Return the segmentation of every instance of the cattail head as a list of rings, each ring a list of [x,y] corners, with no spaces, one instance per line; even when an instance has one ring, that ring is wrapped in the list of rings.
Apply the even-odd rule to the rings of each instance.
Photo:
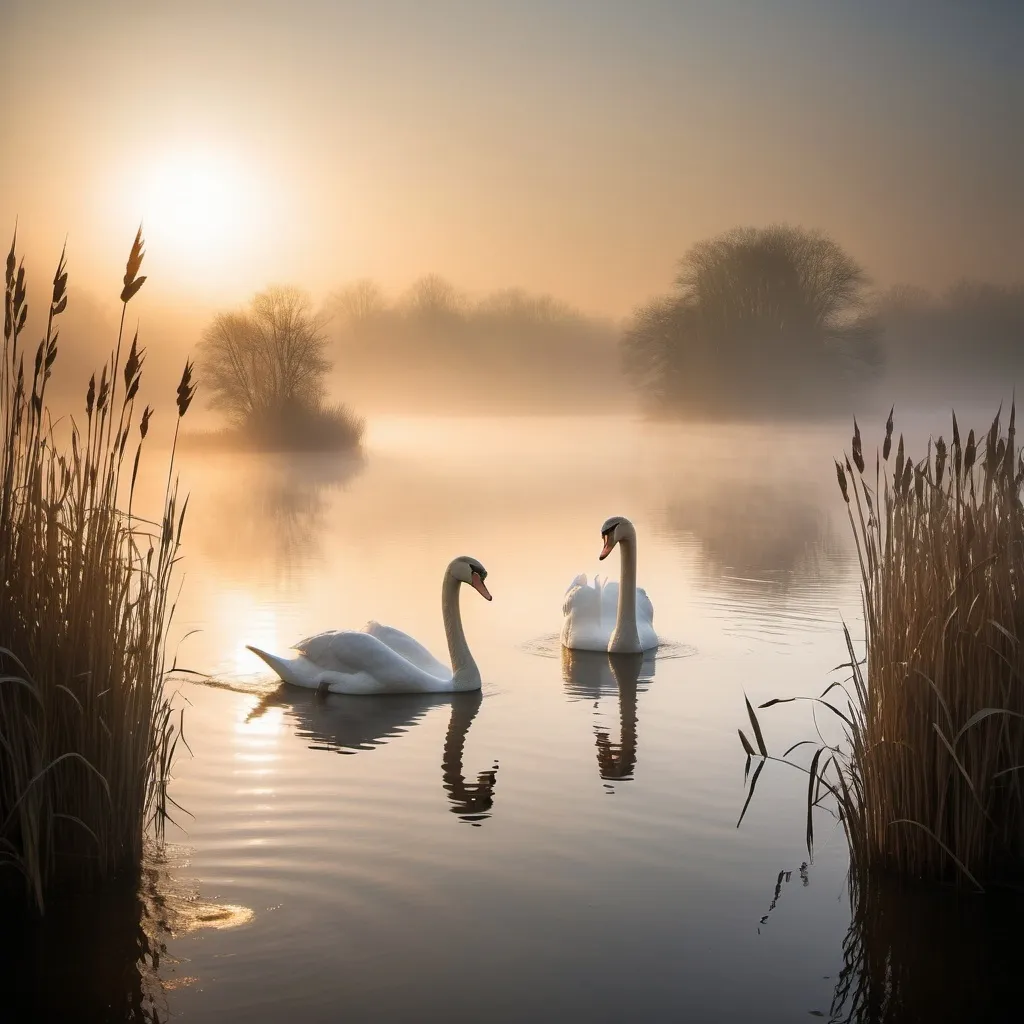
[[[975,461],[976,455],[976,443],[974,431],[972,428],[969,433],[967,443],[964,454],[964,472],[970,473]]]
[[[187,360],[177,391],[177,405],[179,418],[184,416],[194,396],[196,386],[192,381],[192,375],[193,363]]]
[[[124,285],[120,297],[122,302],[127,303],[139,291],[146,279],[146,276],[137,277],[144,255],[143,243],[140,225],[126,264],[126,271],[123,279]]]

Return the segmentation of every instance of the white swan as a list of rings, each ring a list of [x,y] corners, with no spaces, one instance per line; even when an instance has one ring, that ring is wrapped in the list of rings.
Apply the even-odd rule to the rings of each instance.
[[[561,645],[572,649],[605,651],[613,653],[636,653],[658,647],[659,641],[653,625],[653,605],[645,591],[636,587],[636,532],[632,523],[623,517],[616,516],[606,520],[601,529],[604,546],[599,557],[602,561],[619,544],[621,559],[621,583],[601,582],[595,577],[593,585],[589,585],[585,574],[578,575],[568,587],[563,605],[564,622],[561,635]]]
[[[490,602],[491,596],[484,582],[487,573],[480,561],[461,555],[447,566],[442,583],[442,613],[452,667],[445,666],[414,638],[395,628],[370,621],[363,630],[328,631],[293,644],[300,657],[290,659],[279,657],[247,645],[248,649],[265,661],[284,682],[324,692],[365,695],[371,694],[426,693],[480,690],[481,677],[465,638],[459,606],[459,588],[462,583],[469,584]]]

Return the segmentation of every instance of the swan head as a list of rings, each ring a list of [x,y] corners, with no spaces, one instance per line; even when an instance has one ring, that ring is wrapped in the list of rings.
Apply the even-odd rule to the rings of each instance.
[[[600,529],[604,545],[599,557],[600,561],[605,559],[619,542],[627,538],[633,530],[631,522],[623,516],[614,516],[607,519]]]
[[[449,567],[449,574],[455,579],[462,583],[470,585],[488,601],[493,599],[484,582],[487,576],[487,571],[479,561],[468,556],[460,556],[452,561]]]

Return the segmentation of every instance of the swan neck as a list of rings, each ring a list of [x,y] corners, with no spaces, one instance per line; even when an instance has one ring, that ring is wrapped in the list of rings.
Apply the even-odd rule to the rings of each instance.
[[[461,616],[460,599],[461,583],[446,571],[442,587],[442,614],[453,674],[453,690],[470,690],[480,688],[480,674],[465,637]]]
[[[636,589],[637,571],[636,538],[635,532],[631,532],[618,543],[620,551],[620,578],[615,633],[620,638],[631,638],[638,642],[636,615]]]

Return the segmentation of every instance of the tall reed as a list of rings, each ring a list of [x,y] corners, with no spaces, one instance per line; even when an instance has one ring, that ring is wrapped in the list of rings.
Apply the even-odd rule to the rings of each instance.
[[[26,275],[16,255],[16,235],[6,262],[4,330],[0,383],[1,446],[0,462],[0,866],[20,871],[28,897],[42,910],[46,893],[60,884],[83,885],[138,864],[147,826],[160,830],[167,811],[167,777],[180,729],[163,690],[165,635],[172,612],[168,599],[187,500],[180,506],[172,446],[162,513],[157,523],[132,515],[132,501],[152,412],[148,405],[136,420],[136,401],[145,357],[136,333],[122,362],[125,312],[147,278],[139,274],[144,254],[140,228],[128,257],[121,293],[121,329],[108,362],[90,379],[86,396],[84,429],[71,417],[69,445],[59,445],[45,395],[58,351],[58,322],[68,303],[66,262],[63,252],[53,279],[44,336],[32,354],[22,339],[28,315]],[[187,363],[177,390],[178,423],[193,398],[192,367]],[[135,434],[129,475],[123,461]]]
[[[776,759],[769,756],[757,716],[747,702],[755,742],[739,732],[749,762],[758,759],[744,813],[765,760],[783,760],[808,772],[807,844],[813,841],[813,809],[831,798],[848,837],[854,870],[885,868],[906,877],[967,879],[976,885],[1024,870],[1024,507],[1021,502],[1024,458],[1015,441],[1015,408],[1012,404],[1005,436],[1001,430],[999,409],[980,450],[972,429],[964,445],[954,413],[951,445],[939,436],[920,463],[908,458],[901,435],[891,470],[892,412],[873,477],[866,470],[859,428],[855,421],[851,455],[836,465],[838,482],[849,512],[861,571],[866,633],[866,672],[858,661],[846,630],[853,692],[836,682],[814,701],[835,716],[845,735],[839,744],[806,742],[817,747],[808,768],[788,760],[795,746]],[[846,695],[846,708],[829,692],[840,686]]]

